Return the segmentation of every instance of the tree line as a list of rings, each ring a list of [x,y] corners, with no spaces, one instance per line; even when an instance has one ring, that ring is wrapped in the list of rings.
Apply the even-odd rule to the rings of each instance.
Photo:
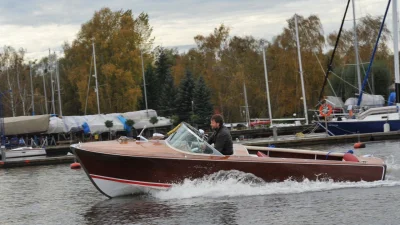
[[[55,74],[57,64],[60,80],[63,115],[97,114],[97,103],[94,78],[93,43],[95,48],[96,65],[101,113],[110,113],[143,110],[146,106],[144,88],[147,92],[147,108],[156,110],[159,115],[172,118],[175,122],[186,121],[206,127],[212,113],[222,113],[228,122],[244,121],[245,103],[243,87],[246,84],[250,118],[268,117],[268,109],[262,51],[265,46],[272,117],[290,117],[295,113],[299,116],[303,116],[303,110],[294,17],[289,18],[284,29],[271,40],[258,39],[250,35],[246,36],[231,35],[231,29],[222,23],[208,35],[200,34],[193,38],[197,46],[181,54],[177,50],[154,45],[154,39],[148,14],[142,13],[135,17],[131,10],[123,10],[113,11],[107,7],[93,13],[93,17],[81,26],[76,38],[71,44],[67,43],[63,45],[64,56],[58,58],[54,53],[35,62],[26,62],[24,49],[17,50],[10,46],[4,46],[0,54],[0,90],[3,94],[3,105],[5,116],[32,115],[30,72],[32,72],[32,80],[35,114],[58,113],[58,107],[53,110],[50,100],[52,84],[56,93]],[[315,109],[329,59],[338,33],[333,32],[325,36],[321,22],[317,14],[306,17],[298,16],[299,36],[304,76],[307,108]],[[326,95],[336,94],[344,100],[358,92],[355,68],[354,35],[353,29],[343,31],[334,61],[334,65],[330,81],[332,89],[326,88]],[[374,62],[367,92],[388,96],[388,87],[393,80],[393,56],[387,44],[391,34],[389,30],[385,27]],[[374,45],[382,18],[367,16],[358,21],[357,28],[359,43],[359,56],[362,62],[368,62]],[[362,64],[361,71],[365,70],[367,64]]]

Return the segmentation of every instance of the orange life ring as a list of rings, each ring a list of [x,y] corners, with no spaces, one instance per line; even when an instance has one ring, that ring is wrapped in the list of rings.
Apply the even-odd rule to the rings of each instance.
[[[328,104],[324,104],[319,107],[319,111],[321,116],[326,117],[330,116],[333,110],[332,106]],[[326,109],[327,107],[328,111],[326,113]]]

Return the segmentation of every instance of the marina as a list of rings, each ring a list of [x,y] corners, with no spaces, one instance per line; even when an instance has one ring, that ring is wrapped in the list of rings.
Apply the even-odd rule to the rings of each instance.
[[[88,179],[83,170],[71,170],[68,165],[55,165],[13,168],[0,170],[2,200],[0,203],[2,223],[11,225],[24,224],[192,224],[196,223],[203,224],[365,224],[397,224],[399,219],[398,210],[400,206],[400,142],[392,140],[377,142],[367,142],[366,148],[358,150],[357,155],[373,154],[384,159],[388,165],[388,172],[386,180],[374,182],[347,182],[309,181],[297,182],[289,180],[277,183],[265,183],[250,175],[236,172],[186,181],[182,184],[164,192],[153,192],[143,195],[109,199],[98,192]],[[347,143],[304,147],[309,150],[322,148],[337,152],[344,152],[350,147]],[[218,176],[219,180],[214,180]]]
[[[4,31],[0,55],[0,224],[13,225],[38,224],[164,224],[197,224],[201,225],[268,224],[400,224],[400,85],[398,9],[397,0],[379,1],[308,1],[297,2],[275,1],[178,1],[153,2],[138,0],[133,7],[120,0],[101,6],[85,0],[70,4],[59,4],[46,0],[34,0],[21,4],[6,4],[0,8],[0,30]]]

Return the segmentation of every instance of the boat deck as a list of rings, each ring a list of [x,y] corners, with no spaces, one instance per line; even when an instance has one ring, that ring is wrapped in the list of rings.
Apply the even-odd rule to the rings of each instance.
[[[125,144],[121,144],[116,141],[90,142],[74,145],[71,147],[82,149],[87,151],[105,154],[127,156],[160,158],[193,159],[198,159],[238,161],[269,161],[271,162],[284,160],[286,162],[301,163],[308,162],[306,163],[343,164],[370,164],[381,165],[384,163],[381,159],[370,157],[357,157],[359,162],[342,161],[344,153],[339,153],[305,150],[290,149],[270,148],[250,146],[245,146],[237,144],[234,144],[234,155],[226,156],[187,152],[172,148],[162,140],[157,141],[141,142],[130,141]],[[268,157],[255,157],[258,151],[262,152]]]
[[[88,151],[96,152],[100,153],[109,154],[132,156],[149,156],[153,155],[162,156],[166,155],[171,156],[178,156],[184,157],[185,153],[173,150],[166,145],[164,141],[161,140],[159,141],[139,142],[135,141],[129,141],[125,144],[121,144],[117,141],[88,142],[79,144],[79,147]]]

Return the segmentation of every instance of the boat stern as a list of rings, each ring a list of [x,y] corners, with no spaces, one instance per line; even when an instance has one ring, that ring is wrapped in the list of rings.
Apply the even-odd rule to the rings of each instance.
[[[384,180],[386,175],[387,167],[387,166],[383,159],[375,157],[371,155],[363,155],[365,156],[361,156],[357,157],[361,163],[366,164],[370,164],[368,165],[375,166],[381,168],[381,180]]]

